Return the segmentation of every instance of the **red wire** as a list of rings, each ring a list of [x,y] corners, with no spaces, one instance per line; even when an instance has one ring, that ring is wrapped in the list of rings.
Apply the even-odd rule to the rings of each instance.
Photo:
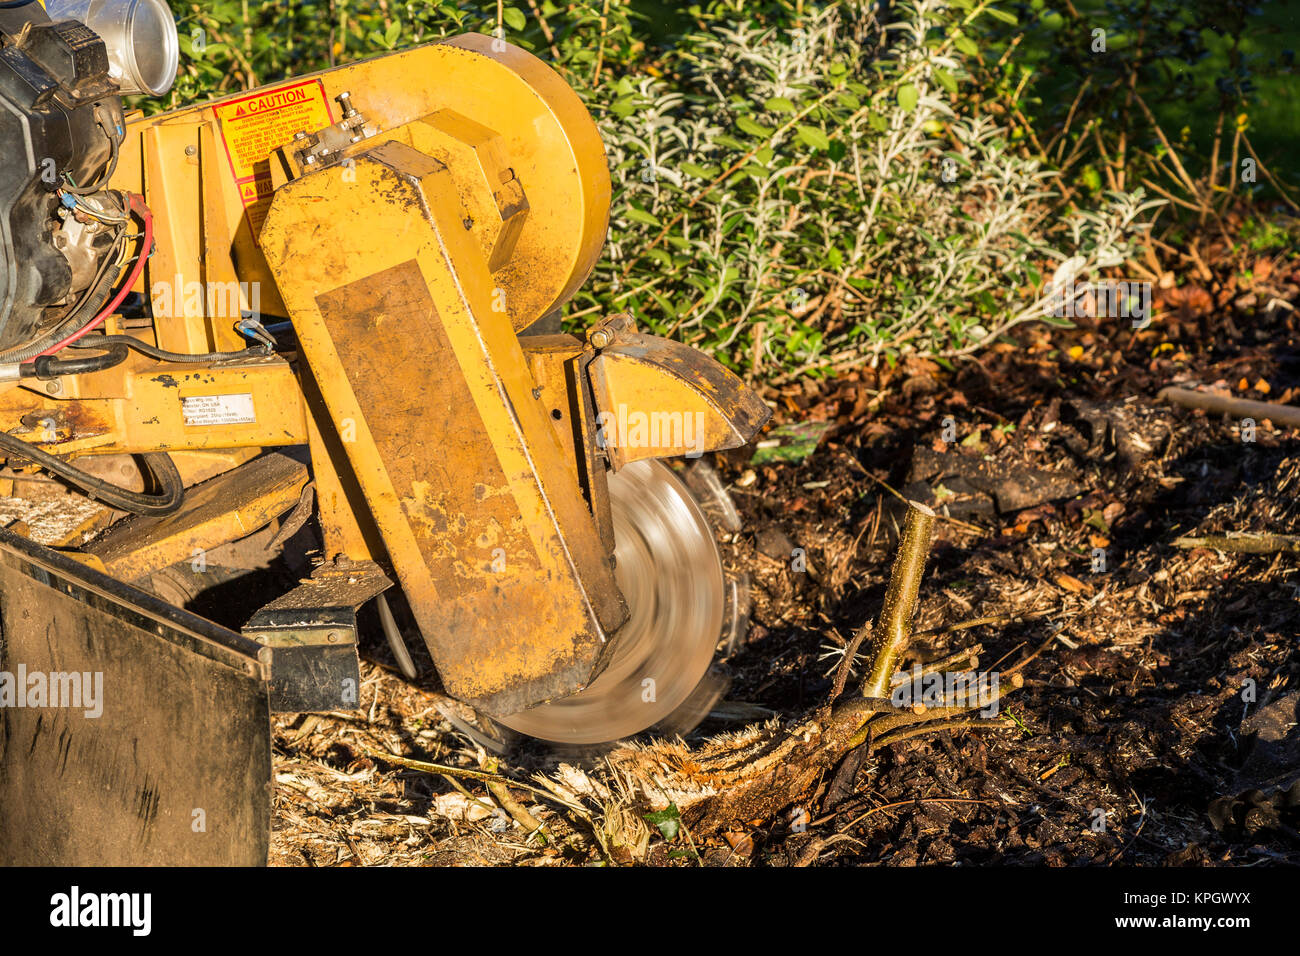
[[[144,226],[143,243],[136,262],[126,280],[116,295],[94,319],[69,336],[41,353],[42,356],[52,355],[98,328],[118,307],[139,279],[153,245],[153,215],[141,196],[137,194],[129,194],[129,207],[143,218]]]

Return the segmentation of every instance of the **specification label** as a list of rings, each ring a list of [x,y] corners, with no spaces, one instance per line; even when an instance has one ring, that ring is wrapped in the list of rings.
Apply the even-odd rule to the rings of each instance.
[[[318,79],[308,79],[221,103],[213,107],[232,174],[238,187],[254,238],[259,237],[270,203],[272,188],[269,158],[276,149],[292,142],[297,131],[312,132],[332,124],[333,120],[322,82]]]
[[[244,424],[253,424],[257,422],[252,394],[232,394],[228,395],[194,396],[181,398],[184,423],[187,426],[198,426]]]

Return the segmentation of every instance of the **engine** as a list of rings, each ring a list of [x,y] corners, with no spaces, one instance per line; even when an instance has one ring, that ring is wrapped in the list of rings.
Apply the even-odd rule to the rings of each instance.
[[[0,7],[0,205],[0,362],[24,359],[46,339],[101,307],[118,275],[112,261],[129,225],[125,195],[104,189],[115,168],[124,134],[123,93],[165,93],[175,75],[178,47],[174,20],[163,0],[47,0],[45,7],[35,1]]]

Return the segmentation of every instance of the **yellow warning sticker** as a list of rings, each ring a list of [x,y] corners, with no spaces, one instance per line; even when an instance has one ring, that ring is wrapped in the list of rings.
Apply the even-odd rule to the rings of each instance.
[[[269,157],[277,149],[292,142],[297,131],[312,132],[333,124],[332,115],[322,82],[318,79],[307,79],[220,103],[213,107],[232,173],[240,192],[254,237],[259,235],[268,210],[272,189]]]

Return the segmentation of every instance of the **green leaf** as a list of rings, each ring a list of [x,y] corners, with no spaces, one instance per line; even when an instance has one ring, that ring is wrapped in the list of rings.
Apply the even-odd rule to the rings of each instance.
[[[774,97],[767,100],[764,105],[768,111],[777,112],[793,112],[795,109],[795,105],[790,99],[783,97]]]
[[[648,225],[657,226],[662,225],[656,217],[649,213],[636,207],[628,207],[625,214],[627,218],[633,221]]]
[[[503,18],[506,26],[512,30],[517,32],[521,32],[526,28],[527,22],[527,18],[523,12],[513,7],[506,7],[503,12]]]
[[[979,47],[968,37],[963,35],[954,38],[954,44],[958,51],[968,56],[973,57],[978,56],[979,52]]]
[[[772,130],[746,116],[739,116],[736,121],[737,127],[747,134],[761,138],[765,138],[771,135]]]
[[[897,97],[897,101],[900,108],[905,112],[909,113],[914,109],[919,101],[919,93],[915,86],[909,83],[904,85],[898,90]]]
[[[828,150],[831,142],[825,132],[815,127],[800,125],[797,129],[797,136],[805,144],[815,149]]]
[[[956,94],[958,87],[957,81],[950,71],[938,68],[934,68],[933,73],[935,78],[944,89],[951,93]]]
[[[671,803],[666,809],[643,815],[645,821],[658,829],[666,841],[673,841],[679,833],[681,820],[679,811],[675,804]]]
[[[985,12],[1002,22],[1006,23],[1012,26],[1018,26],[1018,20],[1013,14],[993,7],[988,7]]]

